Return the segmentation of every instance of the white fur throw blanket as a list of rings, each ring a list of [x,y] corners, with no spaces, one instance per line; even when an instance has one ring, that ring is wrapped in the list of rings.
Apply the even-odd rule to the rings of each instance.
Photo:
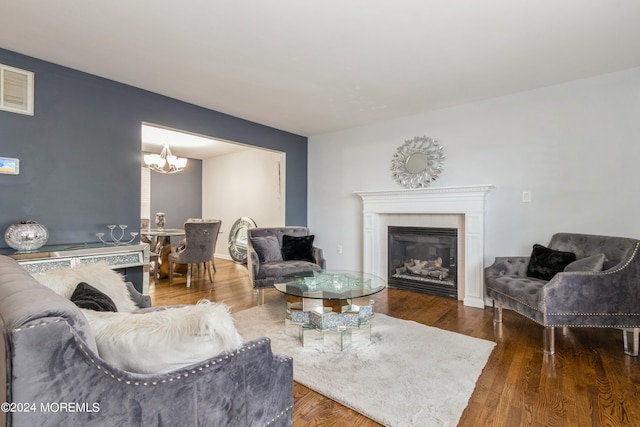
[[[115,367],[131,372],[147,374],[166,373],[213,357],[220,353],[233,351],[242,345],[242,339],[235,327],[233,319],[227,306],[221,303],[213,303],[207,300],[202,300],[197,305],[171,307],[164,309],[134,313],[99,312],[90,310],[82,310],[90,324],[96,340],[100,357]]]
[[[75,289],[81,281],[87,283],[110,297],[116,305],[119,312],[130,312],[138,309],[137,304],[133,301],[121,274],[111,269],[108,264],[103,262],[79,265],[73,268],[64,268],[52,270],[41,273],[33,274],[33,277],[42,284],[48,287],[58,294],[68,299],[70,299]]]
[[[181,306],[137,311],[138,307],[132,299],[122,276],[104,263],[93,263],[70,268],[62,268],[32,275],[41,283],[69,300],[79,282],[85,282],[109,296],[116,305],[118,312],[102,312],[80,309],[88,321],[96,341],[100,357],[113,366],[131,372],[147,374],[164,373],[211,358],[220,353],[234,350],[242,345],[242,339],[235,327],[233,319],[226,305],[203,300],[195,305]]]

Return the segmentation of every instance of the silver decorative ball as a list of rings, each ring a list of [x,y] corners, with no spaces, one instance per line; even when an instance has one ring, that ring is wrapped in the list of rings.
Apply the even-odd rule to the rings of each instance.
[[[5,241],[8,246],[18,251],[30,251],[38,249],[46,244],[49,237],[48,229],[45,226],[33,221],[23,221],[20,223],[9,226],[5,233]]]

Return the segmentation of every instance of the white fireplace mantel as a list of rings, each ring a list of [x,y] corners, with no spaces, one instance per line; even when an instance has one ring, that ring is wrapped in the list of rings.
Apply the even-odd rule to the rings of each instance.
[[[469,186],[377,191],[358,191],[354,193],[362,198],[363,206],[363,271],[383,277],[387,277],[387,260],[381,256],[387,250],[381,246],[386,243],[387,231],[381,224],[381,218],[386,215],[405,214],[438,215],[461,215],[464,219],[464,248],[463,301],[464,305],[480,308],[484,308],[483,272],[484,268],[484,219],[486,194],[492,189],[494,185],[474,185]]]

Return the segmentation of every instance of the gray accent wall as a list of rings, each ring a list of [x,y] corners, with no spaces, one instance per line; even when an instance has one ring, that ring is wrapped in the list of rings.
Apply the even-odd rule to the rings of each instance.
[[[132,229],[138,229],[140,210],[141,122],[147,122],[250,145],[286,152],[286,221],[288,225],[307,225],[307,138],[207,109],[99,77],[6,50],[0,48],[0,63],[35,72],[35,116],[0,111],[0,156],[20,158],[20,175],[0,175],[0,231],[21,220],[35,220],[48,227],[50,234],[49,244],[60,244],[97,241],[96,232],[106,230],[106,224],[127,224]],[[0,247],[6,247],[4,239],[0,239]]]
[[[184,222],[189,218],[198,218],[202,216],[202,208],[203,204],[202,195],[202,160],[196,159],[189,159],[184,171],[174,174],[163,174],[151,171],[150,178],[151,203],[150,208],[150,221],[151,227],[155,227],[155,212],[162,212],[166,214],[166,228],[183,228]]]

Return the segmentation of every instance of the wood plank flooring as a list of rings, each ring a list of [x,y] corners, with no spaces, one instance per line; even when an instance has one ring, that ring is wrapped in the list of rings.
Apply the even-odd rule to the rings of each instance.
[[[459,422],[460,426],[640,426],[640,358],[623,355],[622,331],[607,329],[572,329],[556,331],[556,355],[546,357],[542,351],[543,328],[518,314],[505,310],[502,325],[493,325],[491,310],[470,308],[454,300],[390,288],[375,296],[375,311],[397,317],[496,342],[496,347],[476,385],[475,390]],[[176,278],[171,286],[166,279],[149,287],[153,305],[192,304],[203,298],[225,302],[235,312],[256,306],[256,299],[245,266],[217,258],[213,285],[206,279],[192,280],[191,288],[186,288],[186,278]],[[294,399],[293,426],[379,426],[375,422],[299,384],[294,383]],[[283,297],[276,291],[268,290],[265,296],[266,301]]]

